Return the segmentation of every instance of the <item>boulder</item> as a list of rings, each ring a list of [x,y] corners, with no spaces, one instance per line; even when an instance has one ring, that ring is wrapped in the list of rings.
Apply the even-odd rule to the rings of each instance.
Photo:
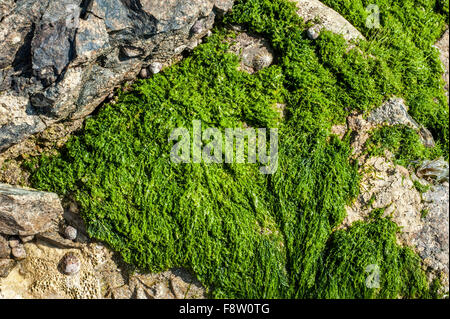
[[[0,184],[0,234],[27,236],[33,235],[47,231],[51,226],[54,221],[63,215],[63,209],[57,195],[53,193],[39,191],[11,186],[6,184]]]
[[[193,47],[212,27],[216,16],[230,10],[233,0],[121,0],[47,0],[41,1],[27,0],[7,1],[1,2],[0,9],[0,152],[55,123],[65,120],[75,120],[85,118],[117,87],[126,81],[134,80],[140,71],[155,62],[167,65],[186,48]]]
[[[295,0],[298,9],[297,13],[306,22],[310,21],[316,23],[308,32],[308,36],[313,39],[317,38],[321,30],[324,29],[343,36],[347,41],[354,40],[364,39],[364,37],[354,26],[338,13],[336,11],[317,0]]]

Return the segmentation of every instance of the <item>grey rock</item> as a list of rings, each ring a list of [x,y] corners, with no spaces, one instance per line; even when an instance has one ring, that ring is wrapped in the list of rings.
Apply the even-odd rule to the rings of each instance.
[[[215,9],[218,13],[223,14],[231,10],[234,3],[234,0],[217,0],[219,1],[215,1],[214,9],[215,7]]]
[[[191,29],[192,33],[197,34],[199,34],[203,32],[203,21],[199,20],[195,23],[194,24]]]
[[[29,236],[46,231],[51,225],[52,221],[63,215],[63,210],[57,194],[10,186],[6,184],[0,184],[0,233],[10,235],[14,235]]]
[[[67,226],[64,231],[64,234],[67,239],[71,240],[75,240],[77,237],[77,229],[71,226]]]
[[[413,240],[419,254],[422,258],[427,266],[437,273],[443,273],[446,283],[444,283],[448,292],[449,260],[449,183],[443,183],[431,187],[431,189],[422,195],[424,203],[423,209],[427,212],[424,218],[424,222],[422,227]]]
[[[297,14],[306,21],[318,22],[316,25],[315,33],[319,34],[322,29],[325,29],[334,33],[340,34],[348,41],[353,40],[364,39],[363,35],[343,17],[338,13],[329,7],[316,0],[295,0],[298,9]]]
[[[312,26],[314,27],[310,27],[307,31],[307,34],[308,38],[312,40],[316,40],[319,37],[320,33],[320,28],[316,27],[318,26]]]
[[[0,259],[0,277],[2,278],[6,278],[9,274],[16,264],[17,263],[13,260],[4,258],[6,259]]]
[[[8,242],[4,237],[0,235],[0,259],[7,258],[10,256],[11,250],[9,246]]]
[[[63,257],[62,262],[62,269],[65,275],[72,275],[76,274],[80,271],[81,267],[81,263],[80,259],[74,254],[72,253],[68,253]]]
[[[439,183],[449,181],[449,163],[442,158],[440,158],[432,161],[428,160],[424,161],[417,171],[417,175],[422,178],[426,179],[430,179],[435,181]]]
[[[368,123],[375,125],[404,125],[413,129],[417,131],[421,138],[423,144],[427,147],[433,147],[435,144],[432,134],[426,128],[419,124],[408,114],[408,110],[406,105],[403,99],[399,98],[391,98],[380,106],[380,107],[371,112],[368,118]]]
[[[8,242],[10,248],[14,248],[19,246],[20,245],[20,241],[17,239],[10,239]]]
[[[151,63],[149,67],[149,72],[150,70],[151,74],[155,74],[159,73],[162,69],[163,65],[159,62],[154,62],[152,63]]]
[[[27,254],[23,245],[21,244],[11,249],[11,254],[15,260],[22,260],[26,258],[27,256]]]
[[[225,0],[139,0],[116,1],[112,0],[46,0],[42,1],[26,0],[3,0],[0,6],[0,152],[55,123],[65,120],[77,120],[85,117],[95,110],[115,88],[127,81],[135,79],[142,68],[147,66],[150,61],[159,61],[166,66],[185,49],[191,47],[212,28],[216,15],[231,10],[233,1]]]

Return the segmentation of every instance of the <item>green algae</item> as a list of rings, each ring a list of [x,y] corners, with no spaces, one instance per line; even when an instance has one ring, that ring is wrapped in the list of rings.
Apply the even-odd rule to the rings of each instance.
[[[188,58],[150,79],[137,82],[131,92],[120,92],[116,105],[107,105],[94,117],[87,119],[83,131],[68,142],[58,156],[38,158],[29,163],[33,186],[75,198],[80,205],[90,235],[107,243],[129,263],[146,270],[159,271],[178,266],[190,268],[215,298],[365,298],[430,297],[430,291],[418,258],[413,252],[394,243],[397,225],[377,214],[370,222],[359,222],[347,230],[334,231],[345,217],[345,206],[357,195],[359,178],[356,164],[350,158],[351,150],[349,136],[341,140],[330,133],[332,125],[342,122],[351,111],[367,112],[393,95],[406,97],[415,119],[432,131],[438,145],[436,150],[448,155],[448,125],[437,54],[431,48],[445,17],[438,8],[419,16],[413,7],[385,6],[415,25],[399,33],[397,46],[387,42],[385,34],[400,32],[397,27],[375,33],[365,32],[362,22],[365,17],[351,14],[355,7],[348,2],[343,8],[331,1],[325,1],[348,17],[369,38],[350,52],[342,37],[326,32],[315,42],[305,38],[305,23],[296,15],[294,5],[283,0],[243,0],[236,3],[232,13],[225,17],[224,23],[240,23],[265,36],[272,44],[278,57],[277,63],[253,75],[238,71],[238,58],[227,52],[229,45],[223,41],[229,34],[220,28]],[[260,175],[258,164],[175,164],[170,161],[171,144],[166,141],[175,127],[191,128],[193,119],[201,120],[204,127],[230,128],[251,127],[278,127],[280,137],[278,170],[272,175]],[[385,144],[405,161],[435,155],[423,150],[410,152],[409,145],[397,147],[404,139],[403,135],[386,144],[391,129],[386,129],[386,137],[380,133],[370,140],[372,156]],[[365,281],[369,264],[380,267],[380,289],[368,288]],[[421,37],[408,34],[429,18],[433,18]],[[286,104],[285,118],[281,121],[273,106],[279,103]],[[378,1],[381,5],[397,2]]]

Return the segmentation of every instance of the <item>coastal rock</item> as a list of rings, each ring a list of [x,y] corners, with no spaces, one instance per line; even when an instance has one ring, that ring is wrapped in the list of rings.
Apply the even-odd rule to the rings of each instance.
[[[64,120],[72,121],[84,118],[92,112],[122,83],[135,79],[140,71],[156,61],[167,66],[186,48],[191,47],[207,34],[212,27],[216,16],[230,10],[233,4],[231,0],[171,0],[167,1],[145,0],[118,1],[110,0],[48,0],[42,1],[26,0],[8,1],[1,2],[0,14],[0,152],[36,133],[41,132],[47,127]]]
[[[334,10],[317,0],[295,0],[298,9],[297,14],[303,18],[305,22],[311,21],[317,24],[308,32],[310,38],[316,39],[322,28],[337,34],[341,34],[347,41],[353,40],[364,39],[364,36],[351,24],[347,20]]]
[[[8,235],[13,235],[28,236],[37,234],[45,231],[51,226],[51,222],[63,214],[63,210],[57,194],[10,186],[6,184],[0,184],[0,233]]]

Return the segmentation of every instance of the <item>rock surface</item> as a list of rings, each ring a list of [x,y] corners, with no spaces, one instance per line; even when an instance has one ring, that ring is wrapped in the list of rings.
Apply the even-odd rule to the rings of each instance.
[[[440,58],[444,69],[444,73],[443,77],[445,82],[445,88],[447,96],[447,100],[449,97],[449,81],[450,83],[449,74],[449,58],[450,60],[449,53],[449,31],[448,28],[440,40],[436,43],[436,47],[437,47],[440,53]]]
[[[28,0],[2,1],[0,9],[0,152],[10,146],[35,133],[43,131],[46,127],[65,119],[74,120],[83,118],[89,114],[121,83],[135,78],[142,68],[156,62],[167,64],[187,47],[205,35],[212,26],[216,15],[231,9],[233,0],[172,0],[168,1],[144,0],[117,1],[113,0],[48,0],[40,1]],[[191,27],[202,24],[202,32],[191,32]]]
[[[334,10],[317,0],[295,0],[298,9],[297,13],[303,18],[305,22],[310,21],[316,23],[308,32],[308,36],[313,39],[317,38],[321,30],[324,29],[341,35],[348,41],[353,40],[364,39],[363,35],[352,25],[347,20]],[[314,22],[318,21],[318,23]]]
[[[37,239],[36,243],[26,243],[24,246],[27,252],[27,259],[20,261],[13,270],[14,261],[0,259],[0,298],[42,298],[46,299],[61,298],[91,299],[106,298],[122,299],[135,298],[200,298],[205,297],[205,290],[188,271],[181,269],[175,269],[157,274],[150,274],[136,273],[121,262],[119,258],[103,245],[98,243],[83,244],[79,249],[62,249]],[[61,262],[68,254],[75,255],[79,262],[79,271],[68,276],[62,271]],[[2,278],[2,269],[6,270],[8,266],[9,275]],[[1,263],[5,263],[3,269]]]
[[[33,235],[44,232],[50,228],[52,221],[56,219],[64,213],[59,199],[57,194],[10,186],[6,184],[0,184],[0,233],[8,235],[17,235],[26,236]]]
[[[433,278],[439,277],[443,279],[444,290],[448,291],[449,287],[449,183],[432,185],[421,179],[420,184],[431,186],[427,193],[421,194],[415,187],[413,181],[418,179],[414,173],[410,173],[406,168],[394,164],[388,159],[380,157],[375,157],[367,160],[361,168],[361,172],[366,172],[363,176],[360,187],[361,193],[353,204],[347,208],[347,216],[342,226],[347,227],[357,220],[365,220],[373,209],[385,208],[384,216],[389,216],[402,228],[398,238],[402,244],[410,246],[417,251],[424,261]]]

